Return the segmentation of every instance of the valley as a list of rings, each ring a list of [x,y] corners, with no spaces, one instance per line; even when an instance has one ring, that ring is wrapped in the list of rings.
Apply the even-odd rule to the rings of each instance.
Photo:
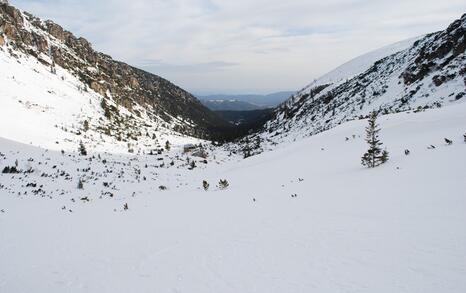
[[[354,58],[313,81],[300,90],[263,95],[193,95],[167,79],[116,60],[94,49],[88,40],[76,36],[52,21],[46,21],[0,0],[0,292],[413,292],[464,292],[466,288],[466,84],[466,13],[440,31],[398,42]],[[381,164],[361,164],[372,159]],[[235,63],[216,63],[232,68]],[[193,66],[174,66],[187,71]]]

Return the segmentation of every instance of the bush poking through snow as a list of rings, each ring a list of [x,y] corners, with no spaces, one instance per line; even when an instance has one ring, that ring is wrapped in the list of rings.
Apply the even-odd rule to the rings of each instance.
[[[445,142],[449,145],[451,145],[453,143],[452,140],[448,139],[449,138],[444,138]]]
[[[203,182],[203,187],[205,191],[208,191],[210,185],[209,184],[205,179]]]
[[[219,183],[219,187],[222,191],[223,190],[229,187],[229,182],[225,179],[220,179]]]
[[[79,189],[83,189],[83,182],[81,178],[80,178],[78,182],[77,188]]]
[[[194,170],[192,169],[196,168],[196,164],[194,160],[193,159],[190,163],[190,165],[188,169],[190,170]]]
[[[15,166],[11,166],[13,167],[6,166],[2,171],[3,174],[16,174],[21,172],[17,169],[17,167]]]
[[[388,150],[381,150],[382,143],[379,139],[378,134],[380,131],[379,125],[376,122],[377,116],[377,112],[372,112],[369,117],[369,124],[366,128],[366,141],[369,145],[368,151],[362,156],[361,161],[362,165],[371,168],[378,166],[388,161]]]

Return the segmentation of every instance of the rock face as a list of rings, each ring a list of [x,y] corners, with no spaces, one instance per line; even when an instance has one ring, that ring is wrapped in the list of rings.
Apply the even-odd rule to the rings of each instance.
[[[466,47],[466,13],[462,18],[452,23],[445,31],[432,35],[431,40],[422,44],[417,57],[408,67],[403,74],[404,83],[407,85],[420,81],[432,72],[438,71],[440,75],[433,76],[433,79],[436,86],[439,86],[447,80],[455,77],[457,73],[447,73],[448,69],[456,59],[464,60],[464,54]],[[463,69],[466,66],[463,61]]]
[[[272,119],[265,124],[265,129],[260,135],[266,138],[279,138],[291,135],[297,138],[318,133],[350,120],[365,118],[370,112],[375,111],[384,114],[413,110],[417,111],[463,101],[466,93],[466,14],[452,23],[446,30],[424,36],[400,51],[388,54],[383,58],[374,61],[357,73],[352,72],[345,75],[344,71],[348,70],[348,66],[344,69],[338,68],[326,76],[339,76],[331,80],[325,77],[317,80],[296,94],[277,108]],[[370,54],[354,59],[367,58]],[[358,66],[351,61],[346,64]]]
[[[51,21],[44,21],[26,12],[22,12],[4,1],[0,3],[0,45],[7,43],[10,52],[18,51],[36,57],[38,61],[52,67],[59,66],[67,70],[77,77],[91,89],[100,94],[104,98],[111,98],[117,103],[126,107],[131,111],[135,105],[140,106],[153,115],[161,118],[166,122],[167,126],[180,133],[201,138],[210,138],[216,135],[214,130],[227,126],[228,124],[201,104],[194,96],[162,78],[113,59],[109,56],[93,50],[91,45],[86,39],[77,37]]]

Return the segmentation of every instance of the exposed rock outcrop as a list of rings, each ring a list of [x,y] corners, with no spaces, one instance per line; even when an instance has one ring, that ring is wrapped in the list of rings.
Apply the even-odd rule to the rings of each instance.
[[[5,3],[0,3],[0,44],[7,41],[10,49],[19,51],[37,57],[40,62],[52,66],[57,65],[71,72],[90,88],[104,97],[110,97],[131,111],[134,105],[139,105],[149,112],[161,118],[175,131],[197,137],[208,138],[215,136],[215,129],[229,125],[201,104],[194,96],[164,79],[155,75],[133,67],[125,63],[113,60],[110,56],[93,50],[91,45],[85,38],[78,38],[58,25],[51,21],[44,21],[28,13],[19,10]],[[51,58],[43,58],[47,55]]]

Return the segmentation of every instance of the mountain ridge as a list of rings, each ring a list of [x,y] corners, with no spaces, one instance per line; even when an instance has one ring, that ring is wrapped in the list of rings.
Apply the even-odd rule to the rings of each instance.
[[[248,111],[264,109],[264,107],[253,104],[248,102],[236,100],[232,99],[234,100],[201,100],[201,103],[211,110],[214,111]]]
[[[275,107],[295,93],[294,91],[282,91],[273,93],[261,95],[262,94],[223,94],[201,95],[196,95],[201,101],[218,100],[234,100],[242,102],[246,102],[258,106],[256,107],[266,108]]]
[[[400,42],[355,58],[312,82],[276,108],[272,119],[265,123],[261,133],[254,135],[263,141],[274,140],[273,145],[289,136],[294,139],[319,133],[342,123],[356,119],[364,119],[372,111],[384,114],[408,111],[418,111],[464,101],[466,93],[466,58],[464,53],[466,45],[466,13],[461,18],[453,22],[445,30]]]
[[[115,103],[125,108],[135,116],[141,116],[141,111],[145,112],[147,118],[156,121],[161,120],[169,130],[185,135],[201,138],[210,138],[214,136],[215,128],[228,126],[228,124],[204,106],[191,94],[170,82],[158,76],[113,59],[109,55],[93,50],[91,44],[84,38],[75,36],[50,20],[44,21],[26,12],[21,11],[6,3],[0,3],[0,46],[6,54],[16,58],[21,54],[34,58],[44,66],[50,67],[52,73],[59,67],[72,73],[82,84],[82,91],[94,91],[110,104]],[[117,110],[108,119],[119,120]]]

